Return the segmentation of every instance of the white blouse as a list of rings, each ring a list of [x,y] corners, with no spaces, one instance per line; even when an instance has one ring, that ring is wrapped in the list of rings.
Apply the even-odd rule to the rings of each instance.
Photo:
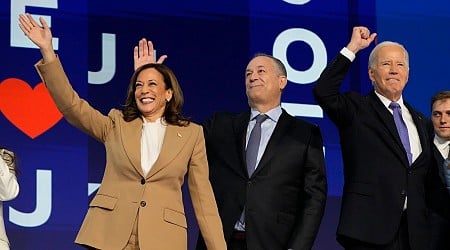
[[[160,118],[153,122],[148,122],[144,117],[143,119],[144,121],[142,130],[141,143],[141,164],[145,177],[151,169],[153,165],[156,161],[160,153],[165,133],[167,124],[164,120]]]
[[[13,200],[18,195],[19,191],[19,186],[15,174],[11,173],[5,161],[0,156],[0,250],[4,250],[9,249],[9,242],[6,233],[3,216],[3,201]]]

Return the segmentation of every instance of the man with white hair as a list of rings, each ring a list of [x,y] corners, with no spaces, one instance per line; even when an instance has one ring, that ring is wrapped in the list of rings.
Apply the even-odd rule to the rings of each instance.
[[[400,250],[408,249],[423,250],[428,248],[427,211],[424,192],[427,172],[431,163],[430,142],[428,131],[431,127],[430,121],[403,100],[402,94],[409,78],[409,59],[407,51],[401,44],[393,42],[384,42],[377,45],[372,51],[369,57],[368,73],[374,88],[369,94],[365,95],[351,91],[343,94],[339,89],[358,51],[368,47],[374,40],[377,34],[371,33],[367,27],[354,27],[350,41],[323,71],[313,90],[317,102],[339,130],[344,168],[344,183],[341,212],[337,233],[337,240],[345,249]]]

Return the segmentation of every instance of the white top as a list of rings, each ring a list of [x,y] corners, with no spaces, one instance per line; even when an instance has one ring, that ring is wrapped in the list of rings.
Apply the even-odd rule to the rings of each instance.
[[[160,118],[153,122],[148,122],[144,117],[143,119],[144,121],[142,130],[141,143],[141,164],[145,177],[151,169],[153,165],[156,161],[160,153],[165,133],[167,125],[165,121]]]
[[[9,242],[6,233],[3,216],[3,201],[13,200],[18,195],[19,191],[19,186],[15,174],[11,173],[5,161],[0,157],[0,241],[5,241],[9,246]],[[1,245],[5,245],[0,243],[0,249],[9,249]]]

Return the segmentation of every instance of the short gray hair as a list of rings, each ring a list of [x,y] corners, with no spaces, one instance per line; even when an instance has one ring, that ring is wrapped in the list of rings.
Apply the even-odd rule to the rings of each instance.
[[[278,72],[279,76],[283,76],[287,77],[287,71],[284,65],[281,60],[271,55],[263,53],[256,53],[252,58],[252,60],[257,57],[266,57],[270,59],[274,62],[275,67]]]
[[[402,48],[405,53],[406,66],[409,68],[409,56],[408,52],[405,47],[401,44],[397,42],[389,41],[384,41],[375,46],[375,47],[371,52],[369,56],[368,64],[368,68],[373,68],[374,65],[378,56],[378,50],[383,47],[393,45]]]

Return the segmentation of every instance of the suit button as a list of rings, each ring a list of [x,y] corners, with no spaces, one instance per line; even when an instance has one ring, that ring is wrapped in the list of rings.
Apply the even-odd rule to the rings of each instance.
[[[145,201],[141,201],[140,204],[141,207],[145,207],[146,206],[146,202]]]
[[[144,177],[142,180],[141,178],[141,184],[144,185],[146,181],[145,181]]]
[[[252,182],[250,181],[248,181],[247,184],[247,186],[251,186]]]

